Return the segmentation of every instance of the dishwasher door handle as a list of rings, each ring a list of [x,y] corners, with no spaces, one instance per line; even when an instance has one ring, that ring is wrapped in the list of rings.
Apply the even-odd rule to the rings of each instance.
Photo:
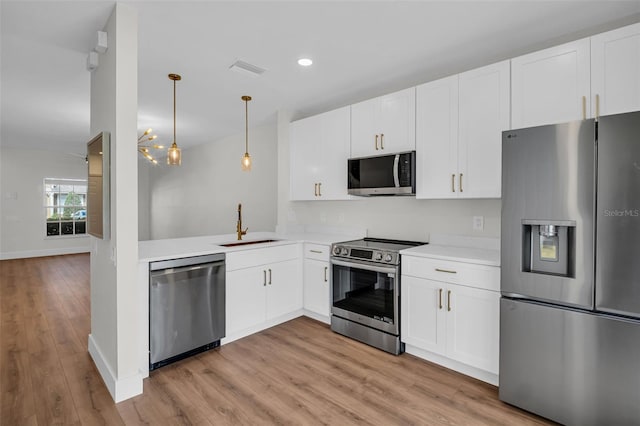
[[[173,274],[178,273],[187,272],[219,266],[225,264],[224,260],[219,262],[215,262],[204,264],[197,265],[193,266],[187,266],[179,268],[170,268],[158,271],[154,271],[150,274],[153,276],[159,276]]]

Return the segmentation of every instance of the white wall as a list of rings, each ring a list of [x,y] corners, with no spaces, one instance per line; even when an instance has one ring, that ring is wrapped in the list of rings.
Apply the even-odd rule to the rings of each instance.
[[[110,151],[111,162],[110,171],[110,230],[108,239],[91,238],[91,333],[89,337],[89,351],[114,400],[118,402],[142,392],[142,373],[138,370],[140,339],[148,337],[140,335],[139,327],[131,327],[138,320],[141,307],[141,299],[137,281],[138,247],[137,181],[138,177],[136,144],[137,136],[137,15],[132,7],[118,2],[104,29],[108,35],[108,51],[100,56],[100,66],[91,74],[91,135],[105,130],[110,133],[111,146]]]
[[[62,178],[87,179],[87,168],[84,158],[53,151],[31,150],[2,147],[0,153],[0,259],[22,258],[84,252],[89,252],[89,236],[55,237],[46,237],[43,185],[43,178]]]
[[[154,165],[145,160],[139,160],[138,161],[138,240],[140,241],[149,240],[151,234],[150,213],[151,197],[150,174]]]
[[[428,241],[431,234],[448,234],[499,238],[501,200],[418,200],[413,197],[389,197],[359,198],[347,201],[290,201],[289,162],[289,123],[292,115],[282,110],[278,115],[278,160],[279,164],[278,179],[278,224],[286,227],[287,224],[314,225],[366,228],[369,236],[385,238]],[[473,230],[473,216],[484,216],[484,228],[481,232]]]
[[[277,200],[277,134],[275,126],[264,126],[249,129],[249,151],[253,161],[252,171],[246,172],[241,170],[241,159],[245,149],[245,132],[210,143],[183,150],[182,166],[172,167],[162,164],[153,167],[150,174],[149,185],[151,195],[150,204],[150,239],[157,239],[233,233],[236,229],[238,203],[242,204],[243,228],[249,227],[248,236],[253,231],[274,231],[276,222]]]

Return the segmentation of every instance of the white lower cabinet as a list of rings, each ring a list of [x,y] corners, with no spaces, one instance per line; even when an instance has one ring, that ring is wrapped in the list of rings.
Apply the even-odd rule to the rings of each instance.
[[[455,262],[438,261],[430,259],[411,258],[406,255],[403,259],[403,267],[401,299],[401,339],[407,346],[408,352],[491,383],[497,383],[499,348],[499,306],[500,294],[497,288],[499,281],[499,268]],[[470,280],[462,285],[461,282],[466,279]]]
[[[330,247],[326,245],[312,244],[304,244],[304,305],[305,313],[318,320],[329,323],[330,317],[330,274],[329,253]]]
[[[302,269],[299,243],[296,244],[231,253],[227,253],[226,292],[226,333],[227,341],[244,336],[300,315],[302,306]]]

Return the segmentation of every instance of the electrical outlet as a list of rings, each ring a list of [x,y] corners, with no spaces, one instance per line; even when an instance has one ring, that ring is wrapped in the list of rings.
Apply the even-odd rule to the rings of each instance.
[[[473,230],[476,231],[482,231],[484,228],[484,217],[482,216],[473,216]]]

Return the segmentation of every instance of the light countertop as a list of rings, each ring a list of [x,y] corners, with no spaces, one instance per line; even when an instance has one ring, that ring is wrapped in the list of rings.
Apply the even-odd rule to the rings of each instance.
[[[448,236],[432,236],[430,244],[407,249],[400,251],[400,254],[428,258],[477,264],[491,266],[500,266],[500,258],[499,239],[454,237]]]
[[[336,242],[351,240],[354,236],[330,233],[306,232],[297,233],[251,232],[243,237],[242,242],[247,242],[261,240],[276,240],[271,242],[255,244],[240,245],[229,247],[222,246],[222,244],[239,242],[236,234],[229,234],[142,241],[139,242],[139,262],[148,262],[218,253],[227,253],[236,251],[262,248],[303,242],[329,245]]]

